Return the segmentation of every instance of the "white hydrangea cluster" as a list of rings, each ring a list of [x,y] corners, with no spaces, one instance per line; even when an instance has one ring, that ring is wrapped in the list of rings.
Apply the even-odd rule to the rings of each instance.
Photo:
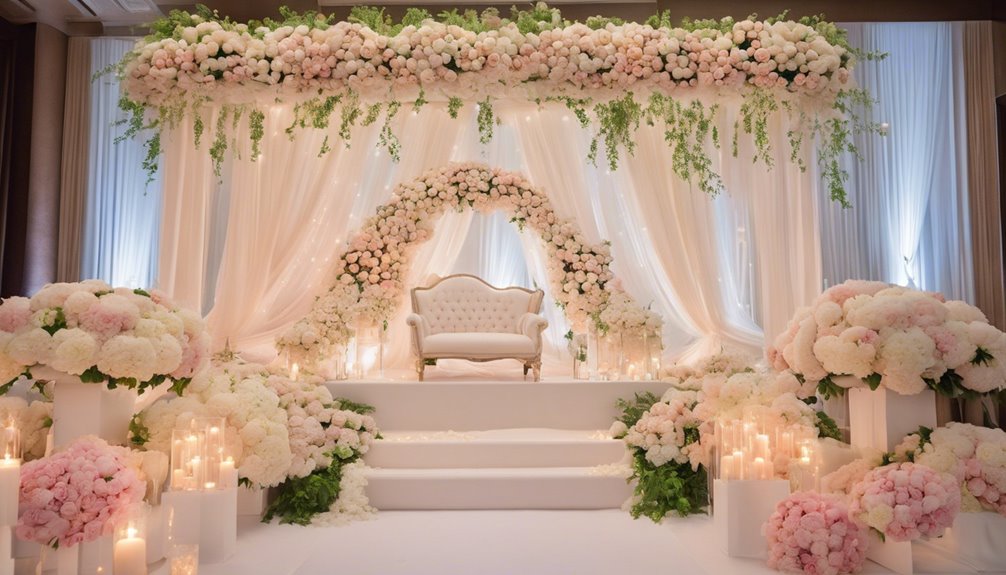
[[[654,404],[632,427],[627,429],[623,439],[629,447],[644,451],[646,460],[658,467],[669,462],[683,464],[688,463],[695,469],[707,462],[705,451],[700,445],[698,429],[702,422],[693,412],[699,397],[695,391],[671,390],[658,402]]]
[[[88,280],[83,282],[48,284],[30,298],[18,297],[6,298],[0,305],[0,383],[11,381],[34,366],[46,366],[57,371],[77,376],[96,370],[101,377],[118,379],[120,385],[141,386],[157,377],[188,379],[204,366],[208,356],[209,340],[202,318],[193,312],[176,306],[162,293],[113,287],[99,280]]]
[[[277,485],[286,479],[292,462],[290,438],[287,428],[287,415],[269,381],[282,378],[271,374],[260,365],[232,361],[215,366],[195,377],[183,397],[157,402],[142,413],[141,420],[150,433],[146,448],[170,453],[171,433],[173,429],[186,427],[195,417],[223,417],[226,421],[225,436],[229,455],[233,456],[240,475],[255,485],[266,487]]]
[[[612,290],[607,303],[599,315],[600,321],[610,329],[622,333],[640,333],[659,334],[663,324],[663,318],[658,314],[647,308],[640,306],[630,295],[620,290]]]
[[[777,370],[791,369],[813,384],[834,376],[848,375],[853,377],[835,377],[832,383],[843,386],[865,386],[864,379],[879,377],[879,384],[903,395],[917,394],[945,378],[949,385],[968,391],[986,393],[1006,388],[1006,334],[991,326],[980,310],[961,301],[946,302],[940,294],[919,291],[878,282],[849,281],[826,290],[810,307],[799,310],[784,333],[778,336],[767,354]]]

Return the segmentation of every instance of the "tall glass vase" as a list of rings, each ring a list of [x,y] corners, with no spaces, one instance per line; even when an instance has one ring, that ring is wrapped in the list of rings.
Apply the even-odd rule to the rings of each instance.
[[[569,340],[568,348],[573,364],[573,378],[579,380],[589,379],[590,375],[588,367],[589,349],[589,336],[586,334],[572,334]]]

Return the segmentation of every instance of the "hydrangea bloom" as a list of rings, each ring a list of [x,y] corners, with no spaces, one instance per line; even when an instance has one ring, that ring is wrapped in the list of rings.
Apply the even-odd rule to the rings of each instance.
[[[0,397],[0,424],[10,421],[16,422],[21,434],[22,457],[26,462],[44,457],[47,440],[47,437],[52,425],[52,416],[53,406],[51,402],[35,400],[30,403],[19,397]]]
[[[46,285],[31,298],[14,297],[4,300],[0,306],[0,383],[11,381],[33,366],[46,366],[57,371],[79,376],[85,373],[119,380],[118,384],[142,387],[156,378],[189,379],[203,366],[208,356],[209,340],[202,319],[193,312],[177,307],[161,293],[112,287],[99,280],[89,280],[79,283],[59,283]]]
[[[981,311],[963,302],[946,302],[941,294],[918,291],[877,282],[849,281],[825,291],[809,308],[800,309],[767,353],[776,370],[790,369],[812,384],[824,381],[839,386],[863,386],[866,379],[903,395],[916,394],[931,386],[949,393],[953,387],[985,394],[1006,387],[1006,335],[988,323]]]

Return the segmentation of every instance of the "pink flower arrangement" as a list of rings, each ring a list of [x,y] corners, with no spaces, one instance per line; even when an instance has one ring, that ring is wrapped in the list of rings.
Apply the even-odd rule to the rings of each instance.
[[[793,494],[778,504],[776,510],[765,525],[765,532],[769,547],[768,566],[785,572],[821,575],[834,575],[858,572],[864,564],[868,542],[865,532],[850,518],[848,508],[839,498],[814,492],[801,491]]]
[[[854,486],[850,495],[850,516],[862,524],[877,531],[883,537],[898,541],[910,541],[921,538],[939,537],[953,523],[961,507],[961,495],[959,482],[950,474],[942,473],[924,465],[909,463],[897,463],[875,469],[867,473],[863,480]]]
[[[201,316],[175,305],[163,295],[125,288],[114,288],[99,280],[88,280],[80,283],[58,283],[46,285],[30,298],[12,297],[0,303],[0,384],[10,381],[36,366],[44,366],[59,372],[77,376],[87,374],[96,379],[116,379],[118,385],[143,388],[149,383],[168,377],[178,380],[190,379],[208,358],[209,339]]]
[[[851,280],[827,290],[810,306],[797,311],[786,330],[776,338],[766,354],[776,370],[792,370],[812,384],[825,383],[827,393],[841,392],[845,387],[864,387],[867,380],[903,395],[917,394],[930,387],[951,394],[952,390],[987,393],[1006,388],[1006,334],[991,326],[981,311],[965,302],[944,300],[943,295],[875,282]]]
[[[146,487],[138,471],[129,465],[130,455],[128,449],[109,445],[98,437],[89,436],[78,439],[65,450],[45,458],[27,463],[22,468],[19,498],[20,506],[16,534],[21,539],[45,545],[66,547],[95,540],[112,532],[117,524],[129,513],[132,507],[142,501]]]
[[[478,91],[501,85],[517,87],[538,79],[548,93],[568,94],[571,89],[621,89],[636,87],[669,91],[703,86],[780,88],[799,93],[835,92],[847,83],[853,60],[844,46],[830,43],[818,27],[792,21],[769,22],[746,20],[735,22],[730,29],[689,30],[628,23],[593,29],[582,23],[566,24],[556,9],[552,22],[533,32],[521,32],[515,23],[496,20],[480,33],[432,20],[405,27],[394,36],[385,35],[355,21],[323,26],[289,25],[251,27],[226,21],[204,21],[200,15],[188,15],[188,22],[176,19],[172,36],[139,43],[125,61],[123,86],[131,100],[154,106],[164,105],[191,91],[216,99],[211,89],[226,101],[242,103],[259,96],[261,89],[274,86],[296,93],[331,91],[423,87],[428,94],[463,89]],[[549,10],[542,3],[537,10]]]
[[[912,461],[955,476],[961,486],[962,494],[962,511],[975,512],[986,510],[1006,515],[1006,433],[1001,429],[993,429],[963,423],[951,422],[947,426],[933,430],[924,441],[920,434],[911,434],[895,448],[895,457],[900,461]]]
[[[485,212],[502,210],[512,215],[517,224],[531,228],[546,243],[551,294],[564,310],[575,331],[584,332],[592,315],[604,312],[613,296],[618,303],[618,317],[634,317],[633,324],[659,328],[659,318],[612,285],[614,277],[609,267],[612,260],[608,245],[591,245],[571,223],[556,216],[546,195],[519,175],[476,163],[463,163],[428,171],[416,180],[398,185],[389,203],[378,208],[376,213],[349,242],[349,247],[336,261],[334,272],[335,281],[328,291],[317,299],[310,313],[279,338],[277,347],[298,359],[303,366],[326,355],[334,347],[347,341],[353,325],[360,321],[379,323],[389,320],[405,296],[403,280],[407,275],[414,246],[431,236],[433,224],[444,211],[468,207]]]

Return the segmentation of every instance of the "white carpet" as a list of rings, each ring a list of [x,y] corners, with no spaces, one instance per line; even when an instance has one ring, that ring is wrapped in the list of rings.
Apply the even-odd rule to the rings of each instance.
[[[633,520],[627,513],[617,510],[594,511],[458,511],[382,512],[370,521],[325,528],[267,525],[244,519],[240,522],[237,555],[226,564],[200,565],[200,575],[325,575],[336,573],[359,575],[684,575],[736,575],[776,573],[760,561],[728,558],[717,546],[710,518],[669,519],[659,526],[646,519]],[[965,567],[930,557],[929,564],[939,567],[925,572],[969,573]],[[876,564],[868,563],[863,573],[869,575],[889,572]],[[168,575],[167,565],[162,565],[151,575]]]

